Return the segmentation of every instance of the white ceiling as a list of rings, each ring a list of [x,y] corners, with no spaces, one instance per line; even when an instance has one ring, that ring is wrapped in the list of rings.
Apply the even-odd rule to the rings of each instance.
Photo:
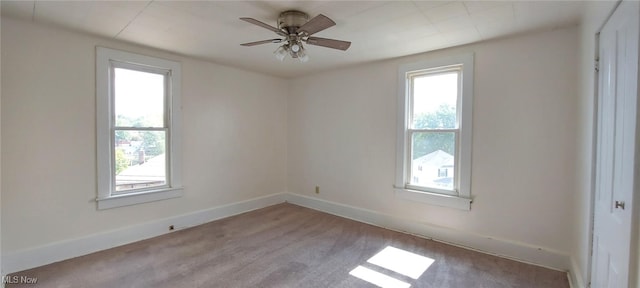
[[[550,29],[576,24],[580,21],[584,3],[580,1],[55,1],[9,1],[1,0],[2,17],[14,17],[49,25],[54,25],[210,60],[219,63],[283,77],[290,77],[353,64],[408,55],[535,30]],[[250,17],[275,26],[278,14],[289,9],[301,10],[311,16],[323,13],[338,24],[313,36],[351,41],[351,48],[346,52],[310,45],[306,46],[310,61],[303,64],[289,57],[282,63],[273,56],[277,43],[244,48],[240,43],[276,38],[273,32],[237,19],[241,17]]]

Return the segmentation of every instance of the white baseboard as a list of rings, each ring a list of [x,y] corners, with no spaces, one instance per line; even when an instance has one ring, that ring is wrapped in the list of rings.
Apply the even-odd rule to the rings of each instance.
[[[412,234],[461,247],[518,261],[562,271],[568,271],[570,267],[570,261],[569,256],[561,252],[531,245],[462,231],[422,223],[408,219],[403,219],[373,211],[296,194],[289,193],[287,197],[287,201],[294,204],[317,210],[358,221],[389,229]]]
[[[173,225],[179,230],[227,217],[262,208],[284,202],[287,197],[287,193],[279,193],[221,206],[149,222],[123,228],[50,244],[43,246],[6,254],[3,258],[3,271],[8,274],[84,255],[169,233],[167,226]]]
[[[266,196],[158,220],[74,239],[58,242],[39,247],[5,254],[2,261],[4,272],[8,274],[80,256],[169,233],[167,227],[172,224],[179,230],[287,201],[294,204],[381,227],[403,232],[502,257],[563,271],[570,271],[569,278],[574,288],[584,288],[579,272],[576,276],[573,271],[578,271],[575,263],[566,255],[560,252],[527,244],[480,235],[399,218],[373,211],[296,194],[286,193],[279,193]]]
[[[571,268],[570,268],[568,273],[570,288],[586,288],[586,286],[583,280],[584,279],[581,271],[579,268],[577,263],[576,263],[574,258],[572,257],[570,263],[571,261]]]

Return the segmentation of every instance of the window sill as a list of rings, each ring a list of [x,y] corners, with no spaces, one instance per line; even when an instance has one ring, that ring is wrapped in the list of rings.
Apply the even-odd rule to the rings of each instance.
[[[144,192],[127,194],[111,196],[107,198],[99,198],[96,200],[98,205],[98,210],[102,210],[138,204],[174,198],[181,197],[183,193],[181,187],[179,188],[167,188],[159,190],[145,191]]]
[[[467,211],[471,210],[472,199],[456,196],[440,194],[402,188],[395,188],[395,193],[396,197],[406,200],[414,201],[434,205],[458,209]]]

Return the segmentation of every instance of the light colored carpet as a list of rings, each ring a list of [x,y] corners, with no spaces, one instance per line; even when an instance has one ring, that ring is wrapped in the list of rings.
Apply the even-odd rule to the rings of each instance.
[[[37,285],[10,285],[6,287],[376,287],[370,277],[371,273],[382,277],[397,287],[463,288],[472,287],[524,287],[569,288],[566,273],[504,259],[369,225],[294,205],[284,203],[150,239],[13,274],[38,278]],[[387,252],[399,252],[379,261],[385,248]],[[431,265],[421,275],[419,267],[432,261]],[[355,274],[364,273],[366,281],[349,273]],[[401,267],[382,267],[390,264],[400,265]],[[403,270],[417,270],[409,273]],[[411,264],[413,258],[418,260]]]

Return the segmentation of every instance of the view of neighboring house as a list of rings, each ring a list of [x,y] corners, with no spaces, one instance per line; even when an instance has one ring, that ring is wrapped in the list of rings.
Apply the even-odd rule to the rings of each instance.
[[[411,172],[412,178],[411,180],[414,185],[446,189],[453,189],[454,165],[454,156],[447,153],[441,150],[437,150],[416,159],[412,163],[412,168]]]
[[[124,139],[120,139],[116,141],[116,148],[122,150],[128,158],[131,158],[131,160],[135,160],[134,154],[141,149],[142,145],[143,145],[143,141],[128,140]]]

